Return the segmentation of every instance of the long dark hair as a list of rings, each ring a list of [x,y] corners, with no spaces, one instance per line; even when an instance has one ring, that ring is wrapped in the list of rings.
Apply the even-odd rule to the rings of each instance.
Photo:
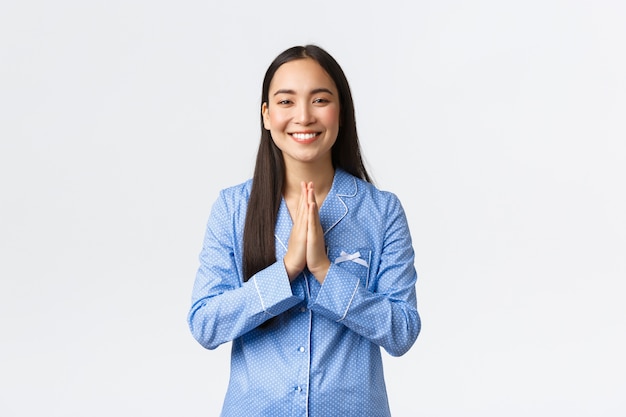
[[[275,247],[275,224],[282,197],[285,174],[285,168],[282,153],[274,143],[270,131],[265,129],[261,114],[261,136],[245,222],[243,244],[243,275],[245,281],[261,270],[276,262]],[[267,70],[263,81],[261,103],[269,103],[269,87],[275,73],[280,66],[288,62],[299,59],[313,59],[326,71],[333,80],[338,90],[340,110],[340,123],[337,139],[331,150],[333,167],[342,169],[353,175],[366,181],[372,182],[363,163],[357,133],[353,101],[348,82],[342,69],[332,56],[320,47],[313,45],[290,47],[275,58]]]

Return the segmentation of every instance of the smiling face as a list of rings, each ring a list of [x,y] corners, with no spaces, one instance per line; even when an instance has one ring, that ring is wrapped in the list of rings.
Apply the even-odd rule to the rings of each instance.
[[[263,122],[265,129],[269,130],[275,144],[282,152],[287,169],[295,163],[332,164],[331,149],[335,142],[339,131],[340,109],[338,92],[333,80],[315,60],[308,58],[288,62],[279,67],[271,81],[269,90],[268,101],[262,105]]]

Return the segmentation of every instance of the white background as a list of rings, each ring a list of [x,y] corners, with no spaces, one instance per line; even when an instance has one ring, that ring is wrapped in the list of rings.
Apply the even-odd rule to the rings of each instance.
[[[295,44],[315,43],[327,49],[342,65],[352,86],[363,153],[378,186],[398,194],[408,214],[417,255],[418,299],[424,329],[412,351],[400,358],[384,357],[393,416],[626,416],[626,308],[624,303],[626,270],[626,3],[619,0],[440,1],[387,2],[322,0],[315,2],[277,1],[250,2],[25,0],[1,2],[0,20],[0,416],[145,416],[218,415],[227,383],[229,346],[206,352],[192,338],[185,322],[205,224],[218,190],[251,177],[259,133],[259,101],[263,73],[276,54]]]

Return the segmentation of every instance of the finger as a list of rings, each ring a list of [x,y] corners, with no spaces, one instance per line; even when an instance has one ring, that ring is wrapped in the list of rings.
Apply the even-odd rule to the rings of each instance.
[[[322,235],[323,233],[319,215],[319,210],[316,202],[315,201],[314,196],[312,199],[313,201],[308,204],[308,233],[310,236],[312,232],[315,235]]]
[[[316,237],[320,237],[323,242],[323,232],[319,216],[319,208],[316,201],[313,183],[310,181],[308,188],[308,235],[311,236],[311,232]]]
[[[309,203],[309,216],[307,236],[307,251],[306,260],[308,269],[320,283],[324,280],[330,265],[330,262],[326,253],[323,229],[320,222],[318,209],[316,202]]]
[[[300,233],[303,240],[306,241],[306,236],[308,224],[308,219],[309,213],[308,204],[307,199],[308,201],[307,185],[305,182],[301,182],[301,191],[299,205],[297,211],[296,218],[294,222],[294,228]]]
[[[307,193],[307,185],[303,180],[300,184],[300,195],[299,202],[297,210],[297,214],[306,216],[307,210],[308,212],[307,203],[308,196]]]
[[[287,252],[283,260],[289,277],[292,281],[303,270],[306,265],[306,249],[308,221],[307,189],[305,182],[301,182],[301,190],[299,202],[296,211],[289,239]]]
[[[314,184],[313,182],[309,182],[307,185],[307,199],[308,203],[316,203],[315,195]]]

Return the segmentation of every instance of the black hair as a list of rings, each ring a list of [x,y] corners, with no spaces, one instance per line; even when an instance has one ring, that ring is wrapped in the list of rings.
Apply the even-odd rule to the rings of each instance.
[[[274,143],[270,131],[264,128],[263,115],[261,115],[261,136],[245,222],[243,242],[243,272],[245,281],[261,270],[276,262],[274,230],[279,208],[281,203],[285,174],[285,168],[282,152]],[[276,57],[266,71],[262,86],[261,107],[264,103],[268,104],[270,83],[279,67],[288,62],[299,59],[313,59],[325,70],[334,82],[338,91],[340,111],[339,133],[331,151],[333,168],[339,168],[365,181],[372,182],[363,163],[357,132],[353,100],[348,82],[342,69],[333,57],[320,47],[312,45],[290,47]]]

